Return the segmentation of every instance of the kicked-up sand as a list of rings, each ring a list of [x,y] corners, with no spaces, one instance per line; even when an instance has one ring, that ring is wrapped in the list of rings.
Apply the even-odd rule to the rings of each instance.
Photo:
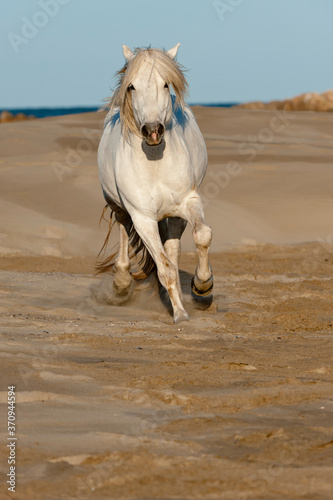
[[[209,108],[193,108],[209,149],[209,168],[201,190],[208,222],[212,225],[214,236],[211,258],[215,281],[214,302],[207,311],[195,309],[190,296],[190,283],[197,261],[189,229],[184,236],[180,275],[190,322],[174,324],[153,283],[136,287],[132,300],[126,306],[112,306],[101,300],[101,290],[107,290],[112,278],[95,276],[96,257],[107,231],[107,222],[98,223],[104,204],[97,174],[96,155],[104,115],[98,113],[1,124],[0,193],[0,272],[1,396],[0,497],[23,500],[96,499],[209,499],[238,500],[277,499],[331,500],[333,488],[333,398],[332,394],[333,256],[332,138],[333,114]],[[7,386],[16,386],[16,494],[8,492],[5,478],[8,473]]]

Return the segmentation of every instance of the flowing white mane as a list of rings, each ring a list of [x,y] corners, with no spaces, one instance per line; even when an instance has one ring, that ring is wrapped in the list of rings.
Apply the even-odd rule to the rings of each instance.
[[[114,113],[115,108],[119,108],[120,118],[122,124],[124,136],[127,136],[130,131],[137,134],[139,133],[134,117],[131,96],[131,92],[128,90],[135,77],[138,76],[149,62],[152,66],[152,70],[155,69],[168,85],[172,86],[176,97],[175,106],[183,108],[185,104],[184,99],[188,88],[188,84],[182,66],[162,49],[136,49],[133,56],[117,74],[118,76],[118,83],[114,92],[109,101],[109,109],[108,118]]]

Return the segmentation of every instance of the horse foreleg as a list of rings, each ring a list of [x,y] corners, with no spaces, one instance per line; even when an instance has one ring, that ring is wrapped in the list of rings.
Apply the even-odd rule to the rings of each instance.
[[[188,201],[186,207],[187,220],[189,221],[192,226],[192,231],[194,242],[196,246],[198,255],[198,265],[196,269],[195,274],[192,280],[192,291],[194,295],[200,297],[209,295],[212,291],[213,287],[213,277],[211,268],[209,262],[208,253],[212,238],[212,232],[211,228],[204,219],[204,213],[201,200],[199,196],[195,197],[191,197]]]
[[[165,237],[165,241],[164,246],[166,253],[169,259],[176,268],[176,277],[177,287],[179,294],[182,300],[182,293],[179,274],[179,259],[181,250],[180,239],[186,227],[187,222],[183,219],[178,217],[167,218],[167,233]]]
[[[146,216],[136,214],[132,214],[132,219],[136,230],[156,263],[158,277],[161,283],[166,289],[169,295],[173,310],[173,318],[175,323],[189,319],[189,317],[183,306],[177,283],[178,275],[178,267],[170,260],[162,243],[160,236],[157,222]],[[170,249],[173,244],[169,244]]]
[[[131,292],[133,287],[133,282],[132,277],[129,271],[130,267],[129,250],[129,238],[125,227],[122,223],[118,223],[120,232],[119,245],[119,250],[117,258],[114,265],[113,274],[114,272],[113,281],[113,287],[115,292],[117,296],[122,297],[128,296]]]

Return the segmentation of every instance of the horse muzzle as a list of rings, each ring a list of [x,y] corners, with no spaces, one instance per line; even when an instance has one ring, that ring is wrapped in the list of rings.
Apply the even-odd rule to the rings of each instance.
[[[155,146],[159,145],[162,141],[165,130],[165,128],[163,124],[159,122],[155,122],[157,123],[145,123],[141,128],[141,133],[147,145],[151,146]]]

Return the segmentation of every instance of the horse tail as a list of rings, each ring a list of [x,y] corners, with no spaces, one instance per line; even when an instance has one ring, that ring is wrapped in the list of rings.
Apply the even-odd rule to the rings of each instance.
[[[140,259],[138,262],[139,270],[131,273],[134,279],[139,282],[144,281],[157,272],[157,268],[154,260],[150,254],[141,238],[137,232],[129,215],[126,213],[126,219],[119,217],[115,211],[111,209],[108,232],[102,247],[98,255],[99,256],[106,251],[112,228],[117,220],[125,225],[129,238],[129,245],[130,249],[129,254],[130,261],[132,261],[140,254]],[[117,248],[113,253],[103,260],[96,264],[97,274],[110,272],[114,266],[118,250]],[[159,223],[159,230],[162,242],[163,243],[167,240],[167,225],[165,220],[164,220]],[[105,220],[104,215],[109,205],[105,205],[100,221],[103,219]],[[119,244],[116,245],[118,248]]]
[[[95,268],[97,270],[97,274],[106,273],[112,270],[115,263],[115,258],[119,250],[117,250],[102,261],[97,261]],[[111,209],[108,232],[105,239],[103,244],[98,254],[98,258],[104,253],[105,253],[109,240],[112,228],[116,222],[114,216],[115,212]],[[105,213],[108,208],[108,205],[105,205],[101,216],[99,222],[99,226],[102,220],[106,220],[104,216]]]

